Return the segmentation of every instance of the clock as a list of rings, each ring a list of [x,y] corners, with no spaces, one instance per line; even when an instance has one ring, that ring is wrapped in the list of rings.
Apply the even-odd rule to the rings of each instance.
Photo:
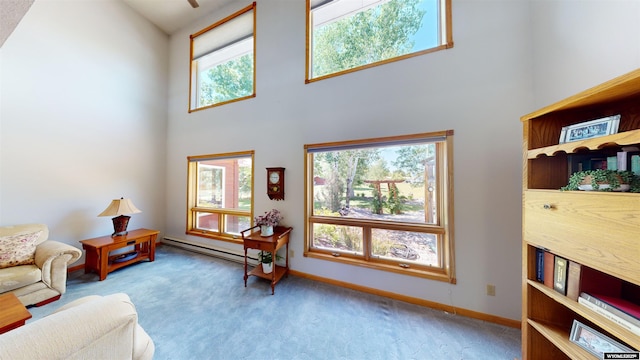
[[[267,193],[268,197],[272,200],[284,200],[284,174],[285,168],[278,167],[276,168],[267,168]]]

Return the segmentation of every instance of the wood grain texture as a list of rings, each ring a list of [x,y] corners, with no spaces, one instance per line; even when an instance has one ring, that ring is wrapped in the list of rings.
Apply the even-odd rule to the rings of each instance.
[[[549,249],[553,253],[610,274],[640,286],[640,248],[638,241],[629,241],[637,237],[640,226],[640,195],[593,192],[586,193],[578,192],[526,191],[525,196],[524,211],[524,237],[527,242]]]
[[[541,248],[586,267],[597,270],[623,280],[632,293],[640,295],[640,194],[572,191],[563,192],[557,189],[567,184],[572,171],[577,171],[577,163],[615,154],[622,146],[633,145],[640,146],[640,68],[522,117],[523,127],[523,291],[522,345],[523,359],[593,359],[592,355],[568,339],[574,318],[600,332],[640,350],[640,338],[628,330],[570,298],[536,281],[536,248]],[[559,138],[562,127],[617,114],[621,115],[618,133],[581,141],[559,144]]]

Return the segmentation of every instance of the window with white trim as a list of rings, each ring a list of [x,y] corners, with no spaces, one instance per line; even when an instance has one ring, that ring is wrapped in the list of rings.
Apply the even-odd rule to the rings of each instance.
[[[187,229],[188,234],[206,237],[214,239],[240,242],[240,232],[245,229],[250,228],[252,223],[253,195],[253,151],[211,155],[188,156],[188,185],[187,194],[188,198]]]
[[[307,0],[307,54],[306,83],[414,56],[452,47],[453,43],[451,31],[451,0]]]
[[[196,33],[191,35],[190,89],[189,100],[189,112],[249,98],[255,97],[255,10],[256,6],[255,1],[253,4],[218,22]]]
[[[453,244],[453,130],[439,132],[342,142],[305,145],[306,201],[305,256],[346,263],[455,283]]]

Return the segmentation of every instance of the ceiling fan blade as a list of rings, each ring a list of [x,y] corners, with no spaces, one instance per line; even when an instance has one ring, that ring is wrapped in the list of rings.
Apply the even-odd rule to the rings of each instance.
[[[187,0],[192,7],[194,8],[198,8],[199,6],[199,5],[196,0]]]

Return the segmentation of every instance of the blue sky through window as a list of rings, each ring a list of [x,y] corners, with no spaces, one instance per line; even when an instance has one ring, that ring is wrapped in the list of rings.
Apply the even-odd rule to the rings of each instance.
[[[439,0],[422,0],[419,6],[420,10],[426,10],[422,23],[422,27],[411,37],[411,40],[415,41],[412,51],[419,51],[435,47],[439,45],[438,34],[438,21],[439,23],[438,6]]]

